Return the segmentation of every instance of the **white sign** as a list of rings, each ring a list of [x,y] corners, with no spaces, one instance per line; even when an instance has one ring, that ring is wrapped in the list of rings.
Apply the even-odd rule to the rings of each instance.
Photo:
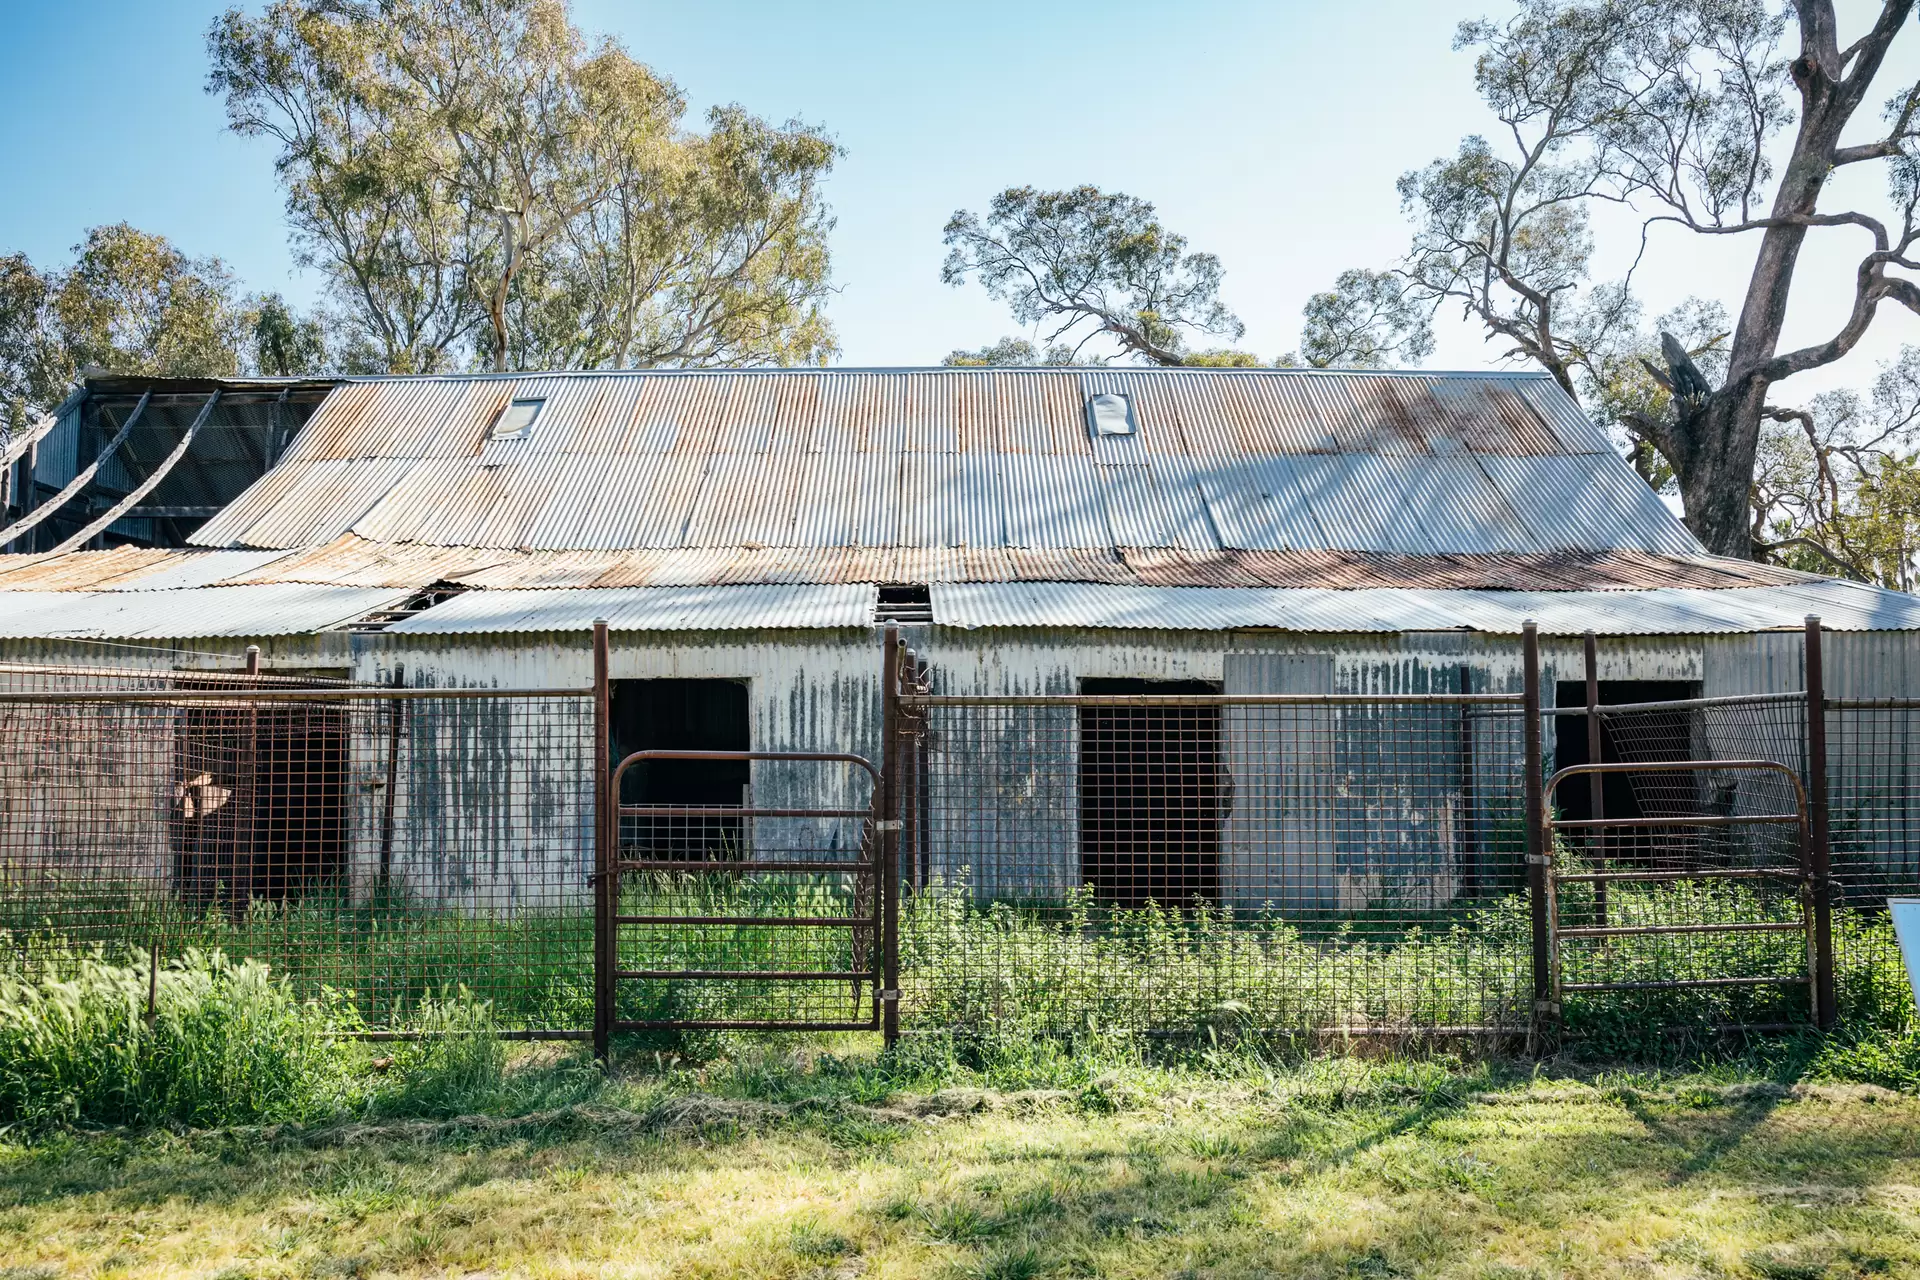
[[[1896,934],[1916,1001],[1920,1004],[1920,898],[1889,898],[1888,904]]]

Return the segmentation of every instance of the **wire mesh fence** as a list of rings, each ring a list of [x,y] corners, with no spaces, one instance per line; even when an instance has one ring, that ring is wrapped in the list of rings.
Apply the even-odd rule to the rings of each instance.
[[[332,994],[369,1030],[401,1027],[423,998],[464,987],[491,1003],[501,1026],[524,1032],[586,1027],[592,1015],[593,712],[588,697],[304,687],[267,678],[14,671],[0,700],[0,926],[22,960],[61,947],[135,948],[173,958],[192,948],[263,960],[310,995]]]
[[[1525,1028],[1531,993],[1523,831],[1520,698],[1501,696],[1091,695],[1021,698],[911,697],[914,773],[906,784],[903,862],[912,888],[901,909],[902,1022],[911,1029],[971,1025],[1188,1030],[1221,1020],[1269,1028],[1338,1027],[1358,1033],[1440,1027]]]
[[[612,742],[593,690],[509,692],[378,688],[226,673],[100,667],[0,667],[0,928],[16,961],[74,946],[254,956],[373,1031],[403,1030],[423,998],[466,986],[516,1033],[583,1035],[604,1016],[626,1026],[875,1026],[894,986],[906,1030],[1338,1031],[1362,1035],[1538,1031],[1543,964],[1552,964],[1568,1033],[1640,1023],[1783,1025],[1807,1021],[1813,830],[1753,819],[1795,812],[1799,778],[1825,777],[1830,798],[1834,959],[1841,1012],[1895,960],[1884,898],[1920,890],[1920,797],[1913,757],[1920,702],[1824,702],[1825,745],[1811,741],[1804,693],[1619,705],[1544,709],[1534,755],[1520,694],[1248,695],[1191,691],[1015,697],[934,696],[924,669],[910,667],[884,734],[892,791],[848,760],[756,760],[686,783],[662,760],[609,785]],[[1529,780],[1587,760],[1625,765],[1607,776],[1570,778],[1545,797],[1533,834],[1553,876],[1529,877]],[[897,831],[898,880],[885,877],[881,833]],[[1725,764],[1680,772],[1631,767],[1678,760]],[[853,779],[820,786],[810,774],[830,767]],[[604,991],[596,970],[610,963],[622,977]]]
[[[1868,986],[1878,974],[1897,973],[1901,963],[1886,909],[1887,898],[1920,895],[1920,699],[1890,699],[1873,701],[1835,700],[1827,702],[1828,777],[1837,977],[1842,1014],[1850,1002],[1863,1003],[1874,996]]]

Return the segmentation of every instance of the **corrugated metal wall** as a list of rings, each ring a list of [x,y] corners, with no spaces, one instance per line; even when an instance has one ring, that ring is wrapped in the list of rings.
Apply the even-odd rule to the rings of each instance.
[[[1464,778],[1442,766],[1405,780],[1392,803],[1340,819],[1337,831],[1304,814],[1304,797],[1338,795],[1348,783],[1403,769],[1364,714],[1333,711],[1277,729],[1253,709],[1227,715],[1222,738],[1237,803],[1223,830],[1223,891],[1238,903],[1280,896],[1350,911],[1377,904],[1382,885],[1438,903],[1455,893],[1458,853],[1449,843]],[[1463,663],[1477,692],[1518,692],[1521,662],[1514,638],[1452,633],[1346,637],[1273,633],[918,631],[913,636],[942,694],[1073,693],[1087,677],[1222,681],[1228,691],[1455,692]],[[445,704],[409,713],[401,840],[407,881],[436,900],[533,904],[559,884],[587,892],[584,866],[555,867],[555,859],[578,859],[592,798],[582,779],[527,757],[526,739],[500,733],[498,706]],[[877,760],[880,707],[878,634],[849,631],[615,635],[613,678],[717,678],[749,682],[751,743],[758,749],[851,751]],[[969,739],[944,744],[977,760],[976,809],[931,835],[933,873],[957,879],[968,850],[1021,848],[1021,857],[963,868],[980,895],[1056,898],[1079,883],[1077,715],[1064,707],[979,723]],[[373,635],[266,640],[267,670],[315,669],[349,663],[356,679],[385,683],[404,664],[409,687],[588,687],[591,665],[586,636],[444,637]],[[1799,635],[1602,640],[1601,679],[1689,681],[1710,696],[1801,688]],[[1920,666],[1920,633],[1829,634],[1829,694],[1837,698],[1911,696]],[[0,643],[0,660],[233,669],[245,645],[238,640],[207,643],[199,654],[32,641]],[[758,762],[751,779],[756,802],[785,807],[854,807],[868,803],[866,782],[849,770]],[[1835,757],[1836,796],[1914,791],[1885,773],[1911,760],[1904,735],[1871,759]],[[1472,792],[1478,806],[1501,805],[1517,783],[1486,738]],[[1543,694],[1583,672],[1577,641],[1543,641]],[[760,854],[830,838],[832,823],[813,831],[769,819],[752,839]],[[1899,813],[1872,824],[1886,857],[1908,849],[1920,813]],[[364,732],[354,743],[354,777],[367,782],[383,768],[385,745]],[[372,819],[362,818],[353,851],[357,883],[367,883]],[[443,858],[435,849],[487,850],[484,860]],[[100,758],[85,766],[111,771],[111,755],[92,747]],[[523,758],[502,758],[505,742]]]

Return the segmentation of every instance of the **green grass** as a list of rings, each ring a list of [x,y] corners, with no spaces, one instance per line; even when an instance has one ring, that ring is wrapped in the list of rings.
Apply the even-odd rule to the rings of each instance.
[[[1646,1066],[1563,1055],[1543,1061],[1406,1052],[1374,1058],[1316,1056],[1300,1043],[1249,1035],[1150,1039],[1092,1026],[1069,1036],[919,1034],[882,1053],[872,1035],[711,1038],[699,1060],[625,1043],[608,1074],[579,1047],[510,1045],[497,1039],[490,1007],[466,993],[420,1002],[405,1019],[423,1040],[372,1044],[338,1036],[358,1024],[349,1002],[307,998],[257,963],[196,952],[162,971],[149,1022],[145,957],[47,956],[0,972],[0,1258],[19,1275],[288,1277],[459,1274],[765,1276],[1593,1276],[1854,1277],[1920,1273],[1920,1066],[1911,1008],[1877,975],[1879,1005],[1840,1036],[1779,1038]]]
[[[428,907],[397,891],[356,902],[327,891],[284,904],[257,899],[235,913],[220,904],[201,910],[150,885],[130,884],[8,886],[0,898],[0,937],[11,937],[17,947],[102,946],[113,950],[159,946],[164,959],[196,951],[262,961],[305,993],[338,992],[369,1026],[393,1025],[424,1000],[462,986],[491,1006],[502,1026],[570,1028],[591,1025],[593,928],[587,907],[494,914]]]
[[[1920,1275],[1920,1099],[1806,1079],[1806,1058],[1673,1071],[1443,1058],[1293,1060],[1240,1051],[1174,1066],[1126,1056],[1015,1066],[1016,1050],[980,1068],[885,1056],[851,1042],[842,1051],[743,1049],[692,1070],[633,1058],[587,1092],[570,1094],[579,1060],[552,1050],[517,1051],[492,1110],[431,1121],[352,1116],[314,1124],[216,1131],[65,1131],[0,1146],[0,1255],[17,1275],[288,1277],[453,1275],[778,1277],[883,1276],[1344,1277],[1858,1277]]]

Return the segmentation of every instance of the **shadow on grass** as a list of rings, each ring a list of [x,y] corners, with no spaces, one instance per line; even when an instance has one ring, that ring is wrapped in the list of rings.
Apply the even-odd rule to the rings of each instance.
[[[180,1134],[64,1134],[31,1149],[0,1149],[0,1254],[12,1231],[29,1240],[37,1212],[77,1209],[130,1221],[159,1205],[187,1205],[194,1221],[299,1204],[323,1243],[350,1229],[400,1239],[417,1224],[452,1223],[450,1199],[546,1200],[543,1231],[560,1241],[603,1230],[568,1178],[670,1175],[690,1185],[711,1171],[775,1179],[797,1159],[813,1170],[819,1199],[795,1211],[772,1240],[740,1227],[713,1247],[739,1259],[735,1274],[811,1273],[878,1250],[909,1250],[933,1274],[1011,1277],[1146,1269],[1158,1275],[1260,1266],[1304,1274],[1406,1276],[1486,1253],[1490,1240],[1541,1232],[1610,1249],[1602,1220],[1626,1221],[1649,1204],[1696,1213],[1713,1195],[1690,1184],[1704,1175],[1777,1183],[1783,1150],[1818,1141],[1823,1182],[1869,1190],[1920,1149],[1920,1107],[1889,1099],[1854,1111],[1855,1123],[1823,1129],[1819,1099],[1802,1104],[1778,1081],[1731,1085],[1651,1078],[1627,1088],[1598,1073],[1535,1090],[1515,1066],[1419,1075],[1402,1066],[1316,1063],[1259,1078],[1162,1077],[1163,1091],[1029,1091],[1026,1095],[953,1088],[873,1100],[877,1082],[819,1068],[787,1081],[772,1067],[711,1080],[722,1092],[694,1091],[690,1074],[634,1075],[567,1104],[518,1114]],[[1838,1229],[1843,1247],[1898,1261],[1903,1244],[1873,1245],[1871,1236],[1914,1235],[1911,1222],[1828,1220],[1790,1205],[1744,1219],[1771,1234],[1708,1239],[1699,1249],[1761,1249]],[[437,1266],[432,1239],[423,1237],[381,1264],[400,1271]],[[741,1146],[751,1138],[774,1144],[764,1158]]]

